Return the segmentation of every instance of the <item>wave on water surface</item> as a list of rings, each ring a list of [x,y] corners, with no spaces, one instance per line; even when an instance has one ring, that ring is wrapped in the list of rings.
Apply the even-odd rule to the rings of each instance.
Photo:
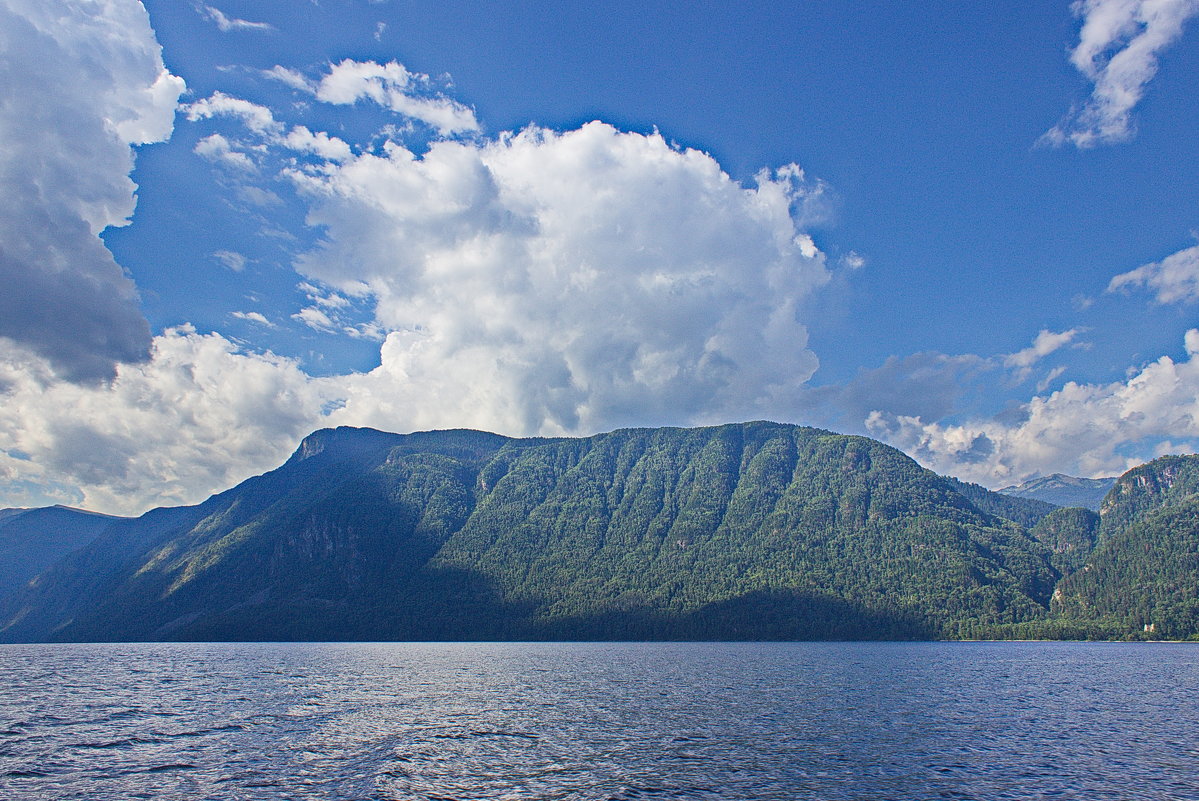
[[[0,797],[22,799],[491,799],[1019,799],[1034,797],[1105,799],[1199,799],[1198,668],[1192,647],[1072,643],[506,644],[207,644],[0,646]]]

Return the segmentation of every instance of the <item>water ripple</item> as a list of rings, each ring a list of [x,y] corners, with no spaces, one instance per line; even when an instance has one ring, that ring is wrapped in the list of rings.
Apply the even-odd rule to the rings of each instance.
[[[16,801],[50,799],[348,799],[352,801],[520,799],[789,799],[873,801],[880,799],[1094,799],[1199,801],[1199,675],[1194,648],[1157,645],[1061,644],[883,644],[341,644],[0,646],[0,797]]]

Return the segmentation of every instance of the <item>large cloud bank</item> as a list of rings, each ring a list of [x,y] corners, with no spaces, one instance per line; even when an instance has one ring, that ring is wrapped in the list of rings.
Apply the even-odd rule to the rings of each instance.
[[[801,226],[821,188],[793,164],[757,175],[751,187],[732,180],[707,153],[671,146],[660,135],[623,132],[597,121],[564,133],[534,127],[485,139],[477,135],[472,113],[448,98],[415,93],[429,81],[397,65],[341,61],[316,80],[278,66],[270,74],[301,93],[335,105],[364,100],[421,123],[437,134],[421,154],[390,138],[380,147],[357,145],[278,120],[270,109],[219,93],[188,106],[189,120],[232,119],[242,127],[207,156],[235,171],[261,173],[274,164],[310,203],[308,221],[323,233],[321,246],[297,259],[296,270],[329,292],[304,284],[315,302],[295,316],[315,329],[384,338],[380,367],[368,375],[345,377],[342,419],[389,428],[470,425],[517,434],[585,433],[621,425],[701,422],[748,416],[793,417],[799,390],[818,366],[801,319],[805,301],[830,277],[823,258]],[[373,319],[354,328],[339,318],[350,297],[373,306]],[[426,112],[430,105],[452,110],[456,125]]]
[[[796,392],[818,366],[799,315],[804,299],[828,278],[823,257],[797,227],[793,211],[803,200],[806,184],[795,166],[760,175],[754,188],[735,183],[703,152],[674,149],[659,136],[624,133],[599,122],[563,134],[534,128],[481,143],[441,141],[420,157],[399,146],[293,175],[314,203],[309,220],[325,229],[324,245],[300,260],[301,273],[344,292],[373,298],[376,324],[388,333],[378,371],[348,380],[347,416],[392,427],[467,424],[516,433],[575,433],[634,423],[686,423],[753,415],[784,415],[792,411]]]
[[[43,358],[0,359],[0,385],[7,387],[0,405],[0,486],[15,505],[55,501],[113,513],[136,513],[152,505],[190,504],[256,473],[276,466],[321,419],[321,387],[290,361],[267,354],[245,353],[219,334],[202,335],[185,326],[154,337],[151,357],[142,363],[118,365],[116,378],[107,384],[77,384],[56,378]]]
[[[169,136],[182,81],[166,72],[144,8],[132,0],[0,0],[0,185],[0,346],[33,349],[69,379],[110,378],[116,362],[142,360],[149,354],[150,330],[138,307],[136,290],[97,235],[106,227],[125,224],[135,205],[131,145],[159,141]]]
[[[799,391],[817,367],[802,319],[805,302],[829,277],[824,258],[798,223],[819,190],[793,165],[759,174],[750,186],[734,181],[705,153],[673,146],[657,134],[626,133],[598,122],[564,133],[534,128],[485,139],[470,129],[471,116],[448,100],[420,95],[421,78],[396,68],[341,62],[320,81],[293,81],[297,90],[334,104],[363,99],[394,110],[396,93],[410,92],[434,141],[420,154],[393,140],[380,147],[355,144],[277,120],[270,110],[221,93],[189,105],[188,116],[197,122],[233,120],[219,153],[201,153],[249,176],[287,179],[310,204],[309,222],[322,232],[320,245],[295,264],[315,304],[297,315],[311,325],[333,328],[349,297],[374,316],[355,330],[382,340],[379,367],[368,373],[312,378],[288,360],[240,349],[225,338],[177,328],[155,338],[148,362],[119,365],[110,384],[78,385],[62,380],[52,354],[9,353],[0,363],[5,402],[0,412],[0,476],[11,499],[38,493],[104,511],[133,512],[152,504],[190,502],[279,463],[300,436],[321,425],[370,425],[398,431],[467,425],[514,434],[588,433],[621,425],[712,422],[732,418],[793,416]],[[332,77],[350,86],[339,94],[324,91]],[[455,112],[445,119],[424,113],[435,105]]]

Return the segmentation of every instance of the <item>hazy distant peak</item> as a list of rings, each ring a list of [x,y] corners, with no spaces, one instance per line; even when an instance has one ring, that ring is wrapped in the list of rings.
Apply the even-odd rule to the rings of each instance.
[[[1051,475],[1033,478],[1019,484],[999,489],[1000,493],[1016,497],[1037,499],[1061,506],[1083,507],[1097,511],[1104,497],[1116,481],[1116,477],[1108,477],[1091,479],[1071,476],[1059,473],[1055,473]]]

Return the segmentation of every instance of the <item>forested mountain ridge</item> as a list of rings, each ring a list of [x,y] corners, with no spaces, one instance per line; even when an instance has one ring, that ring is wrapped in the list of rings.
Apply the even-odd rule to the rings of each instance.
[[[1030,497],[1008,495],[988,490],[980,485],[964,482],[951,477],[944,477],[957,491],[965,497],[982,512],[1011,520],[1031,529],[1049,514],[1060,507],[1050,502]]]
[[[1106,563],[1129,565],[1128,550],[1186,521],[1199,477],[1191,457],[1155,462],[1126,475],[1114,488],[1097,530],[1095,514],[997,494],[925,470],[899,451],[869,439],[791,425],[757,422],[691,429],[629,429],[583,438],[510,438],[467,429],[396,435],[367,429],[328,429],[307,436],[286,464],[194,506],[154,510],[137,519],[114,519],[94,540],[60,559],[0,604],[0,640],[875,639],[1040,636],[1127,636],[1142,632],[1141,617],[1178,636],[1189,635],[1185,590],[1198,572],[1185,549],[1168,552],[1173,584],[1131,613],[1117,607],[1134,575],[1095,584],[1094,575],[1122,576]]]
[[[936,637],[966,634],[973,625],[1021,621],[1044,613],[1056,578],[1046,549],[1017,524],[981,511],[947,481],[879,442],[796,426],[752,423],[696,429],[637,429],[578,439],[514,439],[469,430],[397,435],[362,429],[324,430],[309,436],[283,466],[193,507],[157,511],[115,524],[94,543],[56,564],[0,607],[0,626],[6,639],[55,639],[782,638]]]
[[[1083,567],[1091,555],[1097,541],[1100,517],[1097,513],[1083,507],[1062,507],[1054,510],[1037,522],[1030,532],[1034,538],[1046,545],[1052,552],[1051,562],[1062,576],[1068,576]]]
[[[1065,577],[1054,594],[1052,608],[1061,618],[1089,622],[1095,629],[1115,636],[1137,630],[1156,637],[1183,638],[1199,636],[1199,456],[1166,456],[1129,471],[1117,480],[1101,506],[1097,542],[1084,567]]]
[[[581,630],[589,636],[669,636],[684,618],[687,636],[727,636],[727,624],[695,619],[716,615],[711,604],[731,604],[755,636],[879,636],[865,621],[911,634],[975,620],[1012,620],[1035,614],[1053,586],[1045,550],[1014,524],[982,514],[947,482],[894,450],[868,439],[773,424],[751,424],[710,429],[623,431],[553,449],[527,449],[513,462],[491,496],[434,559],[434,566],[480,570],[493,579],[506,599],[541,607],[544,627],[562,636]],[[836,620],[764,620],[756,616],[780,617],[780,610],[853,600],[846,608],[821,612]],[[505,489],[539,487],[542,491],[513,498]],[[535,478],[558,471],[564,480],[551,484]]]

